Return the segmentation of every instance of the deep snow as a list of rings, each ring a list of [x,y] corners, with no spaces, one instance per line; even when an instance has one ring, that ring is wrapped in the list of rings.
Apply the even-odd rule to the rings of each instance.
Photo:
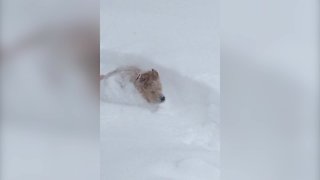
[[[220,74],[219,63],[218,12],[218,1],[201,0],[177,1],[149,1],[145,0],[131,1],[117,1],[110,0],[101,2],[101,73],[106,73],[122,65],[133,65],[147,69],[156,68],[160,74],[166,100],[156,112],[144,106],[127,105],[120,103],[100,102],[101,154],[101,171],[103,180],[208,180],[219,179],[219,143],[219,124],[220,120],[219,113],[219,80]],[[123,94],[114,94],[118,97]]]

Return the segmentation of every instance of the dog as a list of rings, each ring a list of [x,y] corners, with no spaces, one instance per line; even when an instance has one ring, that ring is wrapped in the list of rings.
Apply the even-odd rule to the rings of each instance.
[[[44,73],[44,78],[51,82],[55,80],[62,80],[69,75],[72,69],[79,72],[83,72],[87,79],[83,78],[92,88],[95,96],[99,96],[98,90],[99,88],[99,79],[98,81],[99,73],[100,51],[100,45],[99,26],[94,22],[75,22],[68,24],[53,24],[47,27],[39,27],[12,42],[9,45],[1,46],[0,50],[1,58],[0,63],[7,63],[19,60],[19,57],[24,56],[26,53],[31,52],[40,48],[42,53],[46,53],[46,56],[42,58]],[[69,70],[64,69],[68,66]]]
[[[147,70],[149,71],[144,71],[137,67],[131,66],[126,67],[121,67],[114,70],[104,75],[100,75],[101,87],[101,97],[107,100],[125,102],[132,104],[135,100],[137,103],[142,102],[140,98],[134,96],[138,96],[142,97],[143,101],[152,104],[159,104],[165,102],[165,97],[162,92],[162,85],[160,79],[159,73],[155,69]],[[116,94],[118,97],[113,96]]]

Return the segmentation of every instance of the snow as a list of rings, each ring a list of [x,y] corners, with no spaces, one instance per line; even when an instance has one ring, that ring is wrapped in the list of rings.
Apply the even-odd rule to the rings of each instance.
[[[153,111],[145,106],[128,105],[123,103],[117,103],[100,100],[101,173],[103,180],[115,179],[122,180],[208,180],[219,179],[220,164],[219,159],[220,154],[219,125],[220,121],[219,112],[220,87],[219,83],[220,75],[218,23],[218,1],[206,0],[198,1],[194,0],[182,1],[171,0],[153,1],[144,0],[132,1],[127,0],[121,1],[110,0],[101,2],[101,61],[100,68],[101,74],[109,72],[120,66],[127,65],[132,65],[146,69],[154,68],[159,72],[166,101],[160,105],[159,110]],[[115,98],[123,96],[119,91]]]

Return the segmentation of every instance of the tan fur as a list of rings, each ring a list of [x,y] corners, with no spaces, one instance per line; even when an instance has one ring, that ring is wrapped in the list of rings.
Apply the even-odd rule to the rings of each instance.
[[[79,70],[82,72],[86,73],[86,77],[89,77],[87,82],[93,88],[95,97],[98,95],[99,83],[98,79],[100,58],[100,47],[99,26],[93,22],[83,22],[81,23],[77,23],[65,25],[54,25],[38,29],[22,38],[10,46],[6,47],[1,47],[0,51],[1,57],[1,62],[8,62],[15,60],[26,52],[39,47],[43,47],[52,54],[50,58],[44,59],[54,64],[48,63],[50,69],[45,71],[48,79],[60,79],[55,76],[59,76],[63,77],[62,69],[59,67],[70,66]]]
[[[131,83],[133,83],[135,87],[141,94],[146,101],[150,103],[155,104],[163,102],[165,99],[164,95],[162,93],[162,85],[160,79],[159,73],[155,70],[154,69],[144,72],[138,68],[134,67],[130,66],[132,67],[127,67],[119,68],[105,75],[100,75],[100,80],[105,79],[106,79],[111,76],[118,73],[122,76],[128,76]]]
[[[162,93],[162,86],[160,80],[159,74],[156,70],[152,69],[151,71],[148,71],[141,74],[139,76],[136,80],[134,84],[135,84],[135,86],[145,99],[150,103],[160,103],[161,101],[161,97],[164,97]]]

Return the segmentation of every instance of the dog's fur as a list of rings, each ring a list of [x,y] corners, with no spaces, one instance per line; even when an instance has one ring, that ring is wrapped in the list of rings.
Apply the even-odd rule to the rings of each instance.
[[[126,85],[122,83],[127,83],[126,81],[133,84],[134,86],[137,90],[147,102],[153,104],[157,104],[162,102],[166,99],[162,93],[162,87],[159,74],[156,70],[152,69],[148,71],[145,71],[145,72],[140,69],[136,67],[131,66],[129,67],[122,67],[110,72],[105,75],[100,75],[100,80],[108,79],[109,78],[116,75],[120,76],[122,82],[120,82],[120,85],[123,89]]]
[[[56,76],[63,76],[63,69],[60,67],[69,66],[85,73],[88,78],[88,84],[94,88],[94,95],[98,94],[98,88],[99,80],[98,82],[100,55],[99,27],[96,23],[84,22],[83,23],[79,23],[64,25],[53,25],[49,27],[36,29],[32,32],[23,37],[18,39],[15,43],[5,47],[1,47],[0,53],[1,55],[1,62],[8,62],[15,60],[26,52],[31,51],[40,47],[46,51],[49,56],[43,60],[47,62],[49,70],[45,71],[47,76],[44,76],[51,79],[56,79]]]

